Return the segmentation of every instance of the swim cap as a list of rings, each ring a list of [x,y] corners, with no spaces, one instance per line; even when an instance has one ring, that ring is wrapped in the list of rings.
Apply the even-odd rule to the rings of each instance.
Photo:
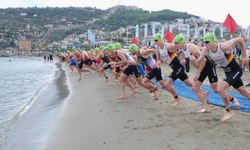
[[[121,49],[121,44],[117,42],[118,43],[114,43],[114,48],[117,49]]]
[[[100,52],[100,48],[96,47],[98,48],[95,48],[95,52]]]
[[[110,51],[114,51],[115,49],[115,48],[114,44],[109,44],[108,47]]]
[[[158,40],[156,41],[163,39],[163,36],[159,33],[157,33],[153,35],[154,42],[155,41]]]
[[[129,47],[129,49],[130,53],[134,53],[137,52],[138,48],[139,47],[135,44],[131,44]]]
[[[102,49],[105,51],[109,50],[109,48],[110,47],[106,46]]]
[[[173,42],[174,40],[174,44],[183,43],[185,42],[185,37],[181,34],[179,34],[175,36]]]
[[[217,39],[215,35],[213,33],[209,32],[203,37],[204,43],[206,41],[210,42],[214,42],[218,40]]]

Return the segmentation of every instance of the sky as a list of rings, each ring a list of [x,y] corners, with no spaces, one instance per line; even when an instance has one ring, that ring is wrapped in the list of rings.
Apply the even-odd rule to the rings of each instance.
[[[250,16],[246,15],[250,13],[245,13],[250,9],[250,5],[247,5],[247,0],[205,0],[207,1],[201,0],[0,0],[0,8],[15,7],[35,7],[33,6],[42,7],[67,7],[71,6],[78,7],[95,7],[101,9],[106,9],[117,5],[136,6],[145,10],[156,11],[164,9],[168,9],[185,12],[202,17],[203,18],[212,20],[220,22],[224,22],[225,19],[228,13],[232,16],[238,25],[242,25],[246,29],[250,24]]]

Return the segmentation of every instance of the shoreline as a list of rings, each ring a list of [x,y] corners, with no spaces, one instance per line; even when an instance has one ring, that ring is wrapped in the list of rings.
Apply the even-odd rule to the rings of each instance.
[[[36,58],[37,59],[31,58],[12,58],[12,61],[9,61],[9,58],[2,58],[0,57],[2,68],[3,73],[3,77],[1,81],[0,81],[3,89],[0,93],[1,97],[0,99],[2,106],[0,110],[1,114],[0,115],[0,147],[4,142],[6,137],[10,129],[30,108],[44,89],[46,89],[48,85],[53,79],[55,75],[56,67],[53,63],[44,68],[45,65],[41,63],[40,59]],[[31,72],[26,70],[16,69],[19,70],[15,73],[13,69],[19,65],[23,65],[26,66],[27,62],[32,63],[36,63],[33,65],[39,68],[36,70],[31,70]],[[37,74],[30,76],[29,75],[32,71],[38,73],[41,71],[44,76],[40,76],[40,80],[36,77]],[[13,91],[8,90],[11,84],[10,83],[14,84],[13,86]],[[15,84],[20,85],[20,83],[25,84],[24,86],[16,86]],[[51,72],[47,72],[42,69],[52,70]],[[9,67],[8,71],[6,70],[5,66]],[[21,72],[21,76],[17,75]],[[26,63],[21,63],[25,61]],[[32,83],[28,83],[28,81]]]
[[[114,81],[105,82],[104,79],[95,74],[91,73],[84,77],[82,81],[77,81],[78,73],[71,73],[68,68],[64,65],[57,64],[59,68],[56,72],[54,80],[38,95],[38,98],[31,107],[17,123],[12,128],[8,136],[7,142],[0,148],[2,150],[65,150],[72,149],[76,150],[89,149],[114,149],[125,150],[129,149],[144,150],[150,150],[155,149],[159,150],[170,149],[203,149],[207,150],[216,149],[249,149],[250,145],[248,141],[250,130],[248,126],[250,114],[238,111],[235,111],[235,116],[229,121],[222,123],[218,120],[224,112],[223,108],[211,105],[212,113],[202,114],[197,112],[200,107],[200,103],[192,100],[183,98],[184,102],[178,107],[170,107],[172,97],[165,90],[158,101],[152,101],[150,95],[140,87],[136,95],[125,100],[117,100],[119,89],[118,83]],[[164,67],[164,74],[169,70]],[[188,74],[191,78],[192,73]]]
[[[225,110],[217,106],[211,105],[212,113],[197,113],[200,107],[200,103],[183,98],[184,102],[177,107],[169,107],[172,99],[169,93],[165,92],[161,95],[160,100],[156,101],[152,101],[149,94],[140,88],[136,95],[125,100],[117,100],[119,89],[117,82],[106,82],[97,75],[91,73],[84,77],[81,82],[77,81],[77,73],[71,74],[66,69],[68,81],[72,89],[72,93],[68,98],[66,102],[55,126],[48,139],[46,150],[65,150],[72,149],[76,150],[87,149],[96,149],[125,150],[129,149],[144,150],[150,150],[155,149],[159,150],[170,149],[203,149],[207,150],[216,149],[250,149],[249,137],[250,127],[248,126],[250,114],[234,110],[235,116],[225,123],[221,123],[220,119]]]
[[[11,150],[26,150],[41,149],[46,143],[47,137],[50,131],[53,127],[53,125],[56,119],[56,116],[60,111],[63,105],[62,105],[67,98],[70,93],[68,88],[67,81],[64,70],[62,68],[59,63],[55,63],[57,69],[56,69],[52,80],[44,87],[39,92],[36,98],[26,112],[11,126],[6,138],[6,142],[0,145],[0,149],[6,150],[10,149]]]

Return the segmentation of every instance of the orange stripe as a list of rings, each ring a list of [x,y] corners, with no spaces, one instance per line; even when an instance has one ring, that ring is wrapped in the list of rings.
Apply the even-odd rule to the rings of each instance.
[[[227,60],[228,58],[228,63],[230,63],[233,59],[234,57],[232,53],[229,54]]]
[[[172,53],[171,53],[170,58],[171,62],[176,56],[177,58],[177,54],[176,51]]]

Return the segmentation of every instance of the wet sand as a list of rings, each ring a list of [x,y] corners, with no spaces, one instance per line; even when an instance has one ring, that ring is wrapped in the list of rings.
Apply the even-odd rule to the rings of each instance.
[[[149,93],[140,88],[136,95],[125,100],[118,100],[115,98],[119,96],[119,87],[116,81],[105,82],[103,78],[99,78],[96,74],[88,74],[81,82],[77,81],[78,74],[66,70],[72,92],[70,96],[67,100],[57,122],[57,124],[49,137],[47,150],[97,150],[101,149],[108,150],[177,150],[183,149],[202,150],[220,149],[226,150],[235,149],[239,150],[244,149],[250,149],[250,145],[249,141],[250,137],[250,114],[238,111],[234,111],[235,115],[233,118],[223,123],[219,121],[225,111],[222,107],[212,106],[212,113],[201,114],[196,112],[200,109],[200,103],[185,99],[183,103],[176,107],[170,107],[172,97],[167,92],[163,92],[159,100],[155,101],[151,100]],[[170,73],[169,67],[163,67],[164,76]],[[243,79],[249,79],[249,72],[246,72]],[[194,74],[189,73],[190,77]],[[224,74],[220,71],[219,74]]]
[[[34,99],[34,100],[25,113],[18,117],[17,115],[16,122],[11,128],[7,136],[3,145],[0,145],[0,150],[44,150],[49,136],[52,131],[52,128],[54,128],[56,119],[62,107],[66,97],[70,94],[66,82],[67,82],[64,70],[63,71],[60,64],[56,64],[58,69],[55,74],[55,78],[51,81],[49,81],[49,84],[44,87]]]

